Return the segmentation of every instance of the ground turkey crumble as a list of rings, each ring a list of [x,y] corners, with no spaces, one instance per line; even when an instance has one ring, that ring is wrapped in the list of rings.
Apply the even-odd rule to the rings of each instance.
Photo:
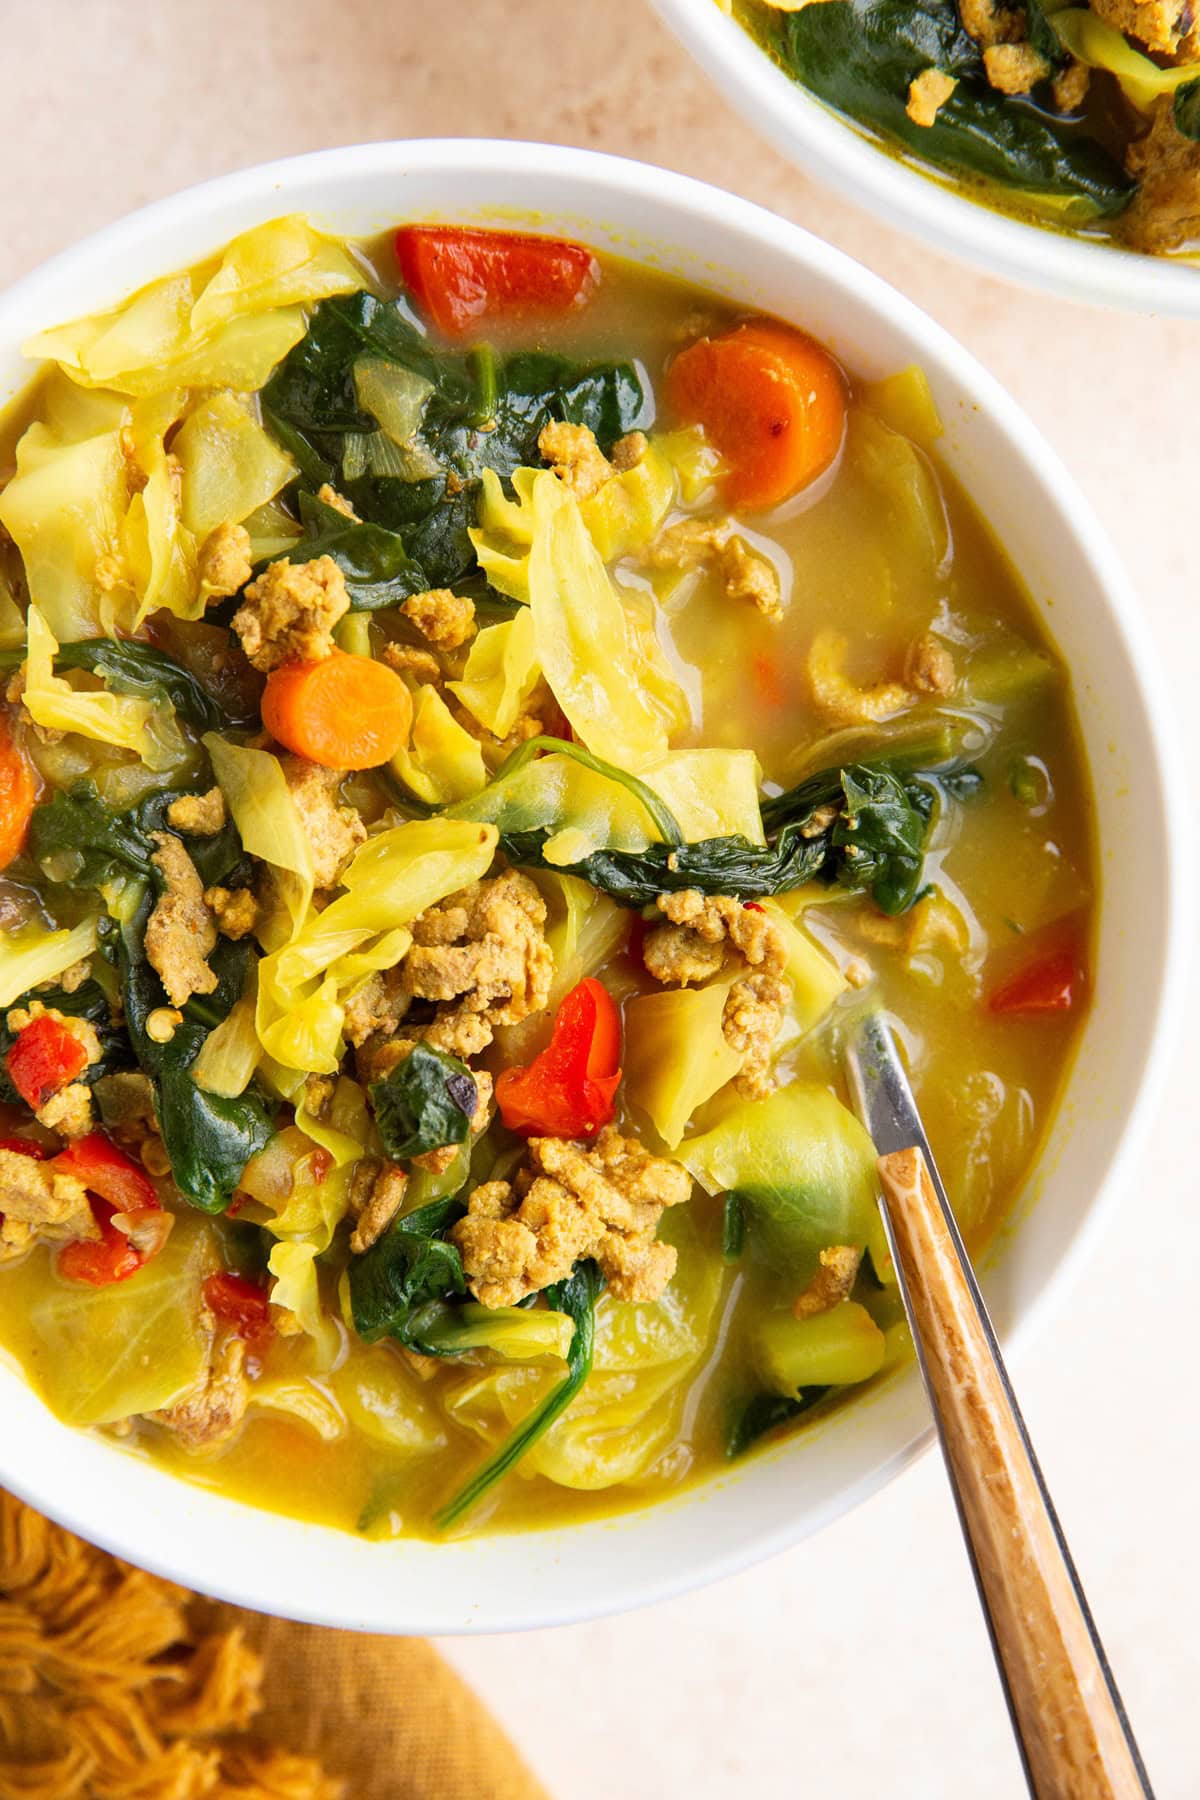
[[[216,785],[205,793],[184,795],[171,802],[167,809],[167,823],[175,830],[189,835],[208,836],[215,835],[226,825],[228,814],[222,790]]]
[[[647,932],[642,956],[648,972],[662,984],[685,986],[710,980],[734,962],[748,971],[731,985],[723,1010],[722,1033],[728,1043],[745,1058],[737,1079],[738,1090],[751,1099],[766,1095],[774,1086],[770,1070],[772,1051],[792,992],[783,975],[787,953],[778,927],[760,907],[746,904],[731,896],[705,896],[698,890],[689,889],[659,896],[656,903],[666,922]]]
[[[175,1434],[187,1451],[209,1449],[225,1443],[234,1436],[243,1420],[249,1400],[249,1383],[245,1370],[246,1345],[241,1338],[229,1335],[219,1347],[214,1346],[205,1372],[193,1391],[171,1407],[148,1416]]]
[[[295,807],[312,854],[315,886],[319,888],[334,888],[346,863],[367,836],[366,826],[356,809],[340,802],[339,791],[345,772],[324,767],[299,756],[284,754],[279,759]]]
[[[532,880],[511,869],[496,877],[475,882],[422,913],[412,924],[413,946],[394,969],[370,978],[347,1005],[344,1028],[348,1041],[360,1047],[357,1062],[361,1080],[378,1080],[400,1062],[417,1039],[465,1059],[487,1049],[498,1026],[514,1024],[547,1005],[554,963],[544,932],[546,906]],[[415,1025],[406,1020],[415,1001],[434,1005],[433,1017]]]
[[[660,1296],[671,1279],[677,1261],[675,1249],[657,1241],[656,1234],[663,1210],[689,1200],[692,1180],[679,1164],[651,1155],[636,1139],[626,1138],[609,1125],[590,1146],[558,1138],[530,1139],[526,1162],[513,1181],[491,1181],[475,1188],[469,1197],[467,1215],[449,1233],[460,1252],[470,1291],[487,1307],[511,1305],[551,1283],[566,1279],[580,1258],[595,1258],[617,1300],[652,1301]]]
[[[1200,235],[1200,144],[1179,132],[1175,126],[1172,95],[1166,95],[1158,100],[1149,132],[1130,147],[1125,158],[1128,171],[1140,183],[1123,221],[1128,240],[1138,249],[1158,254],[1180,248]]]
[[[201,593],[205,601],[229,597],[239,591],[249,580],[252,572],[250,535],[244,525],[227,523],[217,525],[202,542],[198,555],[197,572]]]
[[[686,518],[666,527],[643,554],[643,562],[652,569],[676,570],[707,569],[717,578],[731,604],[750,603],[767,619],[778,620],[784,611],[779,573],[767,557],[752,549],[734,529],[732,519],[712,520]]]
[[[334,648],[333,629],[349,609],[349,596],[342,571],[329,555],[295,566],[286,557],[270,564],[246,589],[243,603],[230,622],[250,663],[265,674],[285,663],[318,661],[330,655]]]
[[[412,596],[402,602],[400,610],[436,649],[447,651],[459,648],[470,640],[476,631],[474,602],[468,597],[455,595],[450,589],[432,589]]]
[[[150,834],[158,847],[151,859],[165,881],[165,888],[150,915],[144,936],[147,959],[158,974],[172,1007],[182,1007],[194,994],[209,994],[217,987],[217,977],[206,960],[217,943],[217,924],[205,902],[203,882],[182,841],[170,832],[160,831]]]

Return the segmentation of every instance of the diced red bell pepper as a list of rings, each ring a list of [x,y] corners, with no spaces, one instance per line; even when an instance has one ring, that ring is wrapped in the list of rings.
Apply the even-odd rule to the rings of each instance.
[[[1075,938],[1064,940],[1060,933],[1052,947],[1043,949],[1012,977],[992,992],[988,1001],[989,1011],[998,1015],[1058,1012],[1071,1010],[1082,990],[1084,975],[1082,953]]]
[[[88,1065],[87,1048],[66,1026],[46,1012],[30,1021],[18,1034],[6,1057],[7,1074],[21,1098],[35,1112],[57,1093],[78,1077]]]
[[[564,997],[557,1012],[550,1043],[528,1066],[505,1070],[496,1081],[496,1098],[505,1127],[526,1136],[591,1137],[613,1118],[615,1094],[621,1079],[621,1026],[616,1007],[602,983],[588,976]]]
[[[65,1244],[59,1253],[56,1270],[64,1279],[96,1286],[106,1286],[125,1279],[137,1272],[147,1260],[131,1241],[111,1222],[116,1209],[101,1199],[92,1199],[92,1210],[101,1233],[100,1239],[75,1241]]]
[[[0,869],[6,868],[24,848],[30,822],[36,801],[39,785],[37,776],[14,735],[7,715],[0,715]]]
[[[451,227],[404,227],[396,233],[395,246],[402,278],[435,325],[447,335],[458,336],[489,319],[566,311],[587,301],[599,280],[599,264],[590,250],[574,243],[522,234]]]
[[[55,1167],[75,1176],[93,1193],[109,1204],[114,1211],[125,1213],[160,1209],[161,1203],[154,1187],[142,1166],[117,1147],[103,1132],[94,1131],[72,1143],[54,1158]]]
[[[266,1291],[248,1280],[228,1272],[222,1272],[208,1278],[203,1285],[204,1301],[219,1320],[234,1327],[237,1334],[247,1342],[261,1341],[273,1335],[274,1327],[272,1322],[269,1299]]]
[[[35,1141],[15,1137],[13,1138],[0,1138],[0,1150],[28,1156],[39,1161],[48,1159],[53,1153],[47,1146]]]

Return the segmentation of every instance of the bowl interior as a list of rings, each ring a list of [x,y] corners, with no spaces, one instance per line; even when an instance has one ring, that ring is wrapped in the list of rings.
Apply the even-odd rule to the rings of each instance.
[[[748,123],[768,138],[783,155],[892,225],[897,225],[960,260],[1018,283],[1095,304],[1187,317],[1200,317],[1200,263],[1193,259],[1156,257],[1049,229],[996,212],[881,147],[855,125],[839,117],[777,67],[745,30],[711,0],[651,0],[659,14]]]
[[[1166,777],[1157,676],[1148,668],[1131,598],[1104,538],[1064,471],[1005,393],[937,326],[873,276],[801,231],[729,195],[636,163],[540,146],[462,141],[379,145],[320,154],[227,177],[147,209],[68,251],[0,299],[0,400],[26,378],[18,347],[31,331],[114,302],[139,285],[217,248],[236,232],[286,211],[303,210],[328,229],[368,234],[402,218],[525,223],[533,229],[581,235],[598,247],[660,267],[802,324],[868,379],[919,362],[927,372],[947,427],[943,456],[1001,537],[1071,667],[1095,793],[1103,886],[1096,998],[1058,1119],[1014,1232],[985,1274],[984,1287],[1002,1336],[1031,1321],[1095,1231],[1116,1189],[1165,1051],[1165,1020],[1183,879],[1166,821]],[[927,1412],[911,1370],[805,1434],[693,1494],[616,1521],[438,1545],[404,1542],[382,1545],[250,1509],[54,1420],[14,1369],[0,1365],[0,1481],[83,1535],[193,1587],[272,1612],[372,1631],[453,1632],[551,1624],[645,1603],[728,1572],[812,1532],[882,1484],[928,1441]]]

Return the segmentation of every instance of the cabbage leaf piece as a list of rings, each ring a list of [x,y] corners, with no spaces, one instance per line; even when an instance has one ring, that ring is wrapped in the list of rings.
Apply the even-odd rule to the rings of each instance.
[[[93,953],[98,945],[98,917],[91,917],[73,928],[46,932],[39,929],[0,933],[0,1009],[10,1008],[31,989],[53,980],[81,959]]]
[[[676,1148],[693,1113],[738,1074],[745,1056],[728,1045],[721,1028],[726,999],[736,976],[732,974],[705,987],[668,989],[634,997],[625,1006],[624,1092],[629,1103],[647,1114],[668,1149]]]
[[[396,753],[390,766],[393,772],[423,803],[443,807],[470,797],[482,790],[487,781],[487,771],[479,741],[454,717],[434,684],[426,682],[416,688],[409,746]]]
[[[1173,67],[1161,67],[1149,57],[1135,49],[1118,29],[1085,8],[1067,7],[1053,13],[1049,21],[1053,32],[1063,48],[1086,66],[1107,72],[1117,80],[1125,96],[1138,111],[1149,115],[1162,95],[1175,94],[1182,87],[1197,79],[1196,66],[1192,60]]]
[[[33,720],[43,727],[69,732],[133,752],[154,771],[170,766],[173,757],[165,756],[163,737],[154,735],[147,729],[156,712],[156,701],[108,692],[76,692],[67,681],[53,673],[58,643],[36,605],[31,602],[27,617],[27,650],[23,704]],[[158,703],[169,708],[169,701]]]
[[[646,1480],[678,1434],[693,1374],[709,1353],[719,1324],[723,1279],[721,1265],[702,1242],[690,1208],[677,1208],[664,1220],[661,1236],[675,1244],[680,1256],[676,1274],[658,1301],[647,1303],[618,1302],[605,1295],[596,1307],[594,1366],[571,1405],[527,1452],[524,1466],[564,1487],[593,1492],[626,1482]],[[532,1403],[553,1393],[553,1375],[535,1367],[487,1370],[452,1393],[448,1406],[454,1420],[493,1444],[529,1414]]]
[[[511,477],[517,500],[506,500],[494,471],[484,471],[483,525],[471,535],[479,562],[493,584],[516,599],[526,598],[532,614],[537,662],[577,737],[598,756],[638,772],[667,753],[667,728],[655,698],[666,693],[673,716],[687,716],[687,702],[656,669],[652,683],[646,677],[646,656],[581,515],[579,504],[552,471],[520,468]],[[488,537],[491,529],[499,535],[499,544]]]
[[[218,261],[154,282],[114,309],[44,331],[24,344],[26,356],[53,359],[78,383],[134,395],[157,394],[171,387],[217,387],[252,393],[263,386],[274,368],[305,332],[303,305],[360,287],[361,273],[343,247],[315,232],[302,218],[292,217],[269,222],[234,239]]]
[[[134,600],[130,589],[108,585],[130,499],[118,425],[77,441],[63,442],[43,423],[33,423],[16,445],[16,472],[0,494],[0,521],[21,552],[30,597],[57,639],[69,640],[109,633],[115,625],[131,626]]]
[[[875,1150],[861,1122],[827,1089],[815,1083],[795,1081],[762,1099],[733,1105],[710,1130],[681,1142],[675,1156],[709,1194],[736,1193],[745,1203],[751,1239],[774,1266],[793,1274],[810,1272],[821,1249],[835,1244],[870,1248],[876,1269],[885,1267],[886,1254],[876,1201]]]
[[[41,1348],[36,1364],[37,1380],[55,1414],[71,1425],[100,1425],[172,1405],[196,1385],[206,1365],[208,1338],[200,1320],[203,1280],[220,1266],[213,1227],[195,1215],[179,1215],[162,1250],[127,1280],[104,1287],[58,1284],[30,1308],[30,1321]]]
[[[358,850],[341,877],[344,892],[320,913],[310,907],[289,935],[278,934],[259,968],[259,1034],[265,1050],[282,1066],[310,1073],[334,1073],[338,1065],[345,998],[372,968],[387,968],[399,961],[412,941],[405,927],[428,907],[488,872],[499,840],[494,826],[439,817],[396,826],[373,837]]]
[[[221,523],[240,523],[269,502],[295,477],[296,467],[260,424],[244,401],[225,390],[211,395],[189,414],[173,440],[172,451],[180,466],[182,486],[182,524],[200,542]]]

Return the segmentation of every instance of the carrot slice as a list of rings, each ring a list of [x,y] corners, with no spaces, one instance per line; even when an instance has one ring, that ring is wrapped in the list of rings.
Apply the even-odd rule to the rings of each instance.
[[[325,767],[347,770],[371,769],[389,761],[408,741],[412,718],[412,702],[408,691],[397,672],[369,658],[335,650],[327,657],[316,662],[286,664],[269,673],[261,704],[263,724],[283,747]]]
[[[33,769],[14,738],[8,719],[0,715],[0,869],[6,868],[23,849],[30,820],[37,796],[37,782]]]
[[[729,466],[724,488],[731,504],[753,509],[774,506],[811,482],[831,464],[840,450],[845,431],[846,397],[842,374],[829,354],[804,334],[768,321],[752,321],[720,337],[699,339],[679,354],[668,369],[665,392],[669,409],[685,424],[699,424]]]
[[[396,233],[396,252],[403,279],[438,329],[454,337],[489,318],[563,312],[586,302],[599,280],[599,266],[593,253],[585,247],[565,241],[520,234],[449,227],[405,227]]]

